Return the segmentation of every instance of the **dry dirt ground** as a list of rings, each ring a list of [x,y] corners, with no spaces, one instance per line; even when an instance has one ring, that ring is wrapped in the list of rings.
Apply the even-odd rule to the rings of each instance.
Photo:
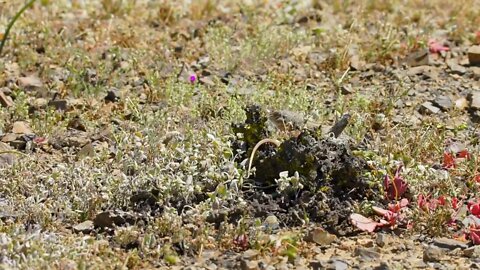
[[[312,1],[126,0],[38,0],[16,22],[7,37],[0,60],[0,269],[423,269],[474,269],[480,267],[479,141],[480,103],[480,4],[478,0],[455,1],[345,0]],[[0,1],[0,30],[1,34],[25,1]]]

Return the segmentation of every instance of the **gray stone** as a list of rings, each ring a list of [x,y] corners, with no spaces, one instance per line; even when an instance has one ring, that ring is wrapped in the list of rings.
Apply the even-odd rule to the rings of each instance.
[[[389,244],[390,240],[388,235],[384,233],[378,233],[375,241],[378,247],[383,247]]]
[[[444,248],[449,250],[453,250],[459,248],[464,249],[468,247],[468,246],[466,243],[456,240],[448,238],[443,237],[441,238],[437,238],[433,240],[433,245],[438,246],[436,247]]]
[[[205,77],[201,77],[199,80],[200,83],[207,86],[215,86],[215,82],[212,80],[210,76],[203,76]]]
[[[279,229],[280,225],[280,224],[277,217],[275,215],[271,215],[267,217],[263,223],[266,229],[272,230],[276,230]]]
[[[373,269],[376,270],[386,270],[393,269],[387,264],[389,263],[383,262],[382,261],[379,265],[374,267]]]
[[[475,110],[480,110],[480,91],[474,91],[467,96],[467,100],[469,101],[469,105],[470,109]]]
[[[464,67],[452,61],[448,61],[447,64],[447,65],[449,68],[451,73],[453,74],[462,75],[466,73],[467,71],[468,70]]]
[[[437,96],[433,102],[433,106],[434,105],[440,108],[441,110],[446,111],[447,111],[453,108],[453,106],[454,106],[452,101],[449,97],[444,95],[439,95],[441,96]]]
[[[346,262],[341,260],[336,259],[334,260],[333,260],[331,264],[335,270],[344,270],[348,269],[349,266],[348,265]]]
[[[426,247],[423,253],[423,258],[424,262],[437,262],[441,260],[444,255],[444,251],[440,248],[436,246],[431,245],[427,247]]]
[[[342,94],[345,95],[351,94],[355,92],[351,85],[349,84],[344,84],[346,85],[342,85],[341,90]]]
[[[248,250],[247,250],[242,254],[242,258],[250,260],[255,259],[260,255],[260,252],[258,250],[250,249]]]
[[[79,232],[86,234],[91,232],[94,228],[94,224],[93,221],[89,220],[88,220],[74,226],[73,229],[74,231],[78,233]]]
[[[430,102],[427,101],[420,105],[419,111],[420,113],[425,115],[432,114],[436,114],[440,112],[440,108],[439,108],[435,106]]]
[[[354,249],[354,256],[358,256],[364,260],[368,261],[373,260],[375,260],[380,258],[381,254],[370,248],[366,248],[358,247]]]
[[[422,78],[427,79],[437,79],[438,75],[439,72],[437,68],[429,66],[416,66],[418,67],[413,67],[408,69],[407,74],[407,76],[412,77],[420,75],[422,75]]]

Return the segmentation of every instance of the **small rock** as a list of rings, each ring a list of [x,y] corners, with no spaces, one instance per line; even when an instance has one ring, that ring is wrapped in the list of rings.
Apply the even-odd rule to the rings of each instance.
[[[347,251],[349,251],[353,250],[356,244],[355,241],[348,239],[341,239],[339,246],[339,249]]]
[[[330,245],[333,242],[338,238],[334,235],[327,232],[321,228],[315,228],[309,232],[305,238],[306,241],[313,242],[319,245],[326,246]]]
[[[378,233],[376,237],[375,243],[376,241],[377,246],[382,247],[383,247],[389,244],[390,240],[388,235],[384,233]]]
[[[425,115],[432,114],[436,114],[440,112],[440,108],[433,106],[434,105],[430,102],[425,102],[420,106],[419,111],[420,113]]]
[[[242,270],[255,270],[260,269],[258,261],[254,261],[242,259],[240,265]]]
[[[360,59],[358,55],[355,55],[351,57],[350,62],[350,66],[352,70],[357,71],[361,71],[365,69],[366,62]]]
[[[10,96],[5,95],[3,91],[0,91],[0,104],[4,107],[8,107],[6,108],[13,106],[13,101]]]
[[[87,144],[83,146],[77,154],[76,156],[79,160],[86,157],[93,157],[95,154],[95,150],[92,144],[93,143],[87,143]]]
[[[412,260],[408,260],[408,261],[410,265],[408,266],[410,266],[414,269],[419,269],[426,268],[429,266],[421,259],[414,259]]]
[[[408,69],[407,74],[407,76],[411,77],[414,76],[421,75],[426,79],[436,79],[438,76],[438,69],[430,66],[416,66],[418,67],[413,67]]]
[[[12,128],[12,132],[16,134],[31,134],[33,133],[30,128],[27,122],[22,121],[18,121],[14,123]]]
[[[470,71],[472,72],[473,78],[479,80],[480,78],[480,67],[470,67]]]
[[[450,69],[452,74],[462,75],[466,73],[467,71],[468,70],[464,67],[452,61],[448,61],[447,64]]]
[[[1,151],[0,158],[0,168],[3,167],[7,167],[5,166],[11,165],[16,161],[16,157],[14,153],[13,152],[11,153],[8,151],[13,151],[13,150],[10,145],[7,144],[3,142],[0,142],[0,153]]]
[[[453,249],[459,248],[464,249],[468,247],[468,245],[464,242],[463,242],[453,239],[442,237],[443,238],[438,238],[434,239],[433,244],[433,245],[438,247],[443,248],[450,250],[455,250]]]
[[[20,77],[18,80],[19,85],[27,90],[33,90],[37,88],[41,88],[43,85],[42,81],[38,77],[34,75],[29,75],[31,76],[24,77]]]
[[[200,83],[207,86],[215,86],[215,85],[214,81],[209,77],[211,76],[203,76],[205,77],[201,77],[199,80]]]
[[[86,132],[87,131],[85,125],[84,126],[83,122],[79,116],[76,116],[68,122],[67,127],[72,129],[76,129],[77,130]]]
[[[344,270],[349,269],[349,266],[347,262],[337,259],[333,259],[331,263],[332,268],[336,270]]]
[[[48,106],[56,108],[55,109],[55,110],[62,111],[66,111],[68,107],[67,105],[67,101],[62,99],[58,100],[52,100],[48,102]]]
[[[480,246],[474,246],[463,250],[463,254],[465,257],[474,258],[480,258]]]
[[[431,64],[430,56],[429,51],[428,49],[423,49],[412,53],[407,56],[404,60],[404,62],[408,65],[412,67],[421,66],[427,66]]]
[[[103,228],[108,227],[112,227],[114,223],[112,218],[111,218],[109,210],[98,214],[96,216],[93,221],[94,226],[97,227]]]
[[[263,224],[266,228],[270,230],[274,230],[278,229],[280,225],[278,219],[275,215],[271,215],[267,217],[263,223]]]
[[[79,232],[86,234],[91,232],[94,228],[94,222],[90,220],[88,220],[74,226],[73,229],[74,231],[78,233]]]
[[[351,94],[354,93],[354,90],[350,84],[344,84],[346,85],[342,85],[341,90],[342,94],[345,95]]]
[[[242,258],[249,260],[253,260],[257,258],[260,254],[260,252],[258,250],[250,249],[248,250],[247,250],[242,254]]]
[[[466,98],[464,97],[462,97],[458,99],[455,102],[455,108],[459,110],[463,110],[468,106],[468,102]]]
[[[433,106],[434,105],[444,111],[447,111],[453,108],[453,103],[451,99],[447,96],[443,95],[439,95],[441,96],[437,96],[433,102]]]
[[[480,66],[480,45],[476,45],[469,48],[468,53],[468,57],[470,65]]]
[[[423,253],[423,258],[424,262],[437,262],[441,260],[444,254],[444,251],[440,248],[435,246],[429,245],[431,246],[426,247]]]
[[[379,259],[381,255],[377,252],[370,248],[368,248],[356,247],[354,251],[354,256],[358,256],[362,258],[364,260],[374,260]]]
[[[470,109],[476,110],[480,110],[480,91],[474,91],[467,96],[467,100],[469,101],[469,105]]]
[[[107,96],[104,98],[105,102],[116,102],[120,100],[120,97],[119,90],[115,88],[111,88],[107,93]]]
[[[8,133],[6,134],[2,137],[1,141],[7,143],[11,142],[17,139],[18,135],[13,133]]]
[[[360,238],[362,239],[358,239],[357,242],[360,245],[364,247],[371,248],[369,247],[373,247],[374,243],[372,239],[368,239]]]
[[[373,270],[386,270],[393,269],[387,264],[389,263],[383,262],[382,261],[379,265],[374,267]]]

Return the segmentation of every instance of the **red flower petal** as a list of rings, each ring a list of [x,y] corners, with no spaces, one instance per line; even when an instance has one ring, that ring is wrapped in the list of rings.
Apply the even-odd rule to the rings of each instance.
[[[357,227],[359,229],[363,231],[374,232],[377,226],[382,226],[382,224],[374,221],[371,219],[359,214],[354,213],[350,215],[350,219],[353,225]]]
[[[455,166],[455,161],[453,155],[451,153],[445,152],[443,158],[443,168],[447,169],[454,168]]]
[[[472,241],[474,245],[476,245],[480,244],[480,228],[471,227],[470,230],[469,236]]]
[[[430,51],[432,53],[438,53],[444,51],[449,51],[449,47],[443,46],[444,45],[435,40],[432,39],[428,41],[429,52]]]
[[[464,158],[469,159],[470,157],[470,155],[467,149],[465,149],[460,151],[456,154],[457,158]]]

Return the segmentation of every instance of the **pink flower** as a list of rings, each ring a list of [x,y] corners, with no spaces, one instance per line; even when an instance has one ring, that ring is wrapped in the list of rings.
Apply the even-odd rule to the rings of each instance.
[[[451,201],[452,206],[454,210],[457,210],[459,207],[459,199],[455,197],[453,197]]]
[[[430,39],[428,42],[429,51],[432,53],[439,53],[443,51],[449,51],[449,47],[443,46],[443,44],[442,44],[437,41],[433,39]]]
[[[191,74],[189,78],[189,79],[191,83],[195,83],[197,79],[196,75],[195,74]]]
[[[392,182],[390,178],[387,174],[384,180],[385,198],[392,200],[397,200],[406,192],[408,185],[403,179],[400,175],[400,172],[402,168],[401,164],[396,171]]]
[[[472,241],[474,245],[476,245],[480,244],[480,226],[472,224],[469,229],[469,237]]]
[[[475,215],[476,217],[480,217],[480,203],[478,201],[474,202],[469,201],[467,205],[468,207],[468,209],[472,215]]]

